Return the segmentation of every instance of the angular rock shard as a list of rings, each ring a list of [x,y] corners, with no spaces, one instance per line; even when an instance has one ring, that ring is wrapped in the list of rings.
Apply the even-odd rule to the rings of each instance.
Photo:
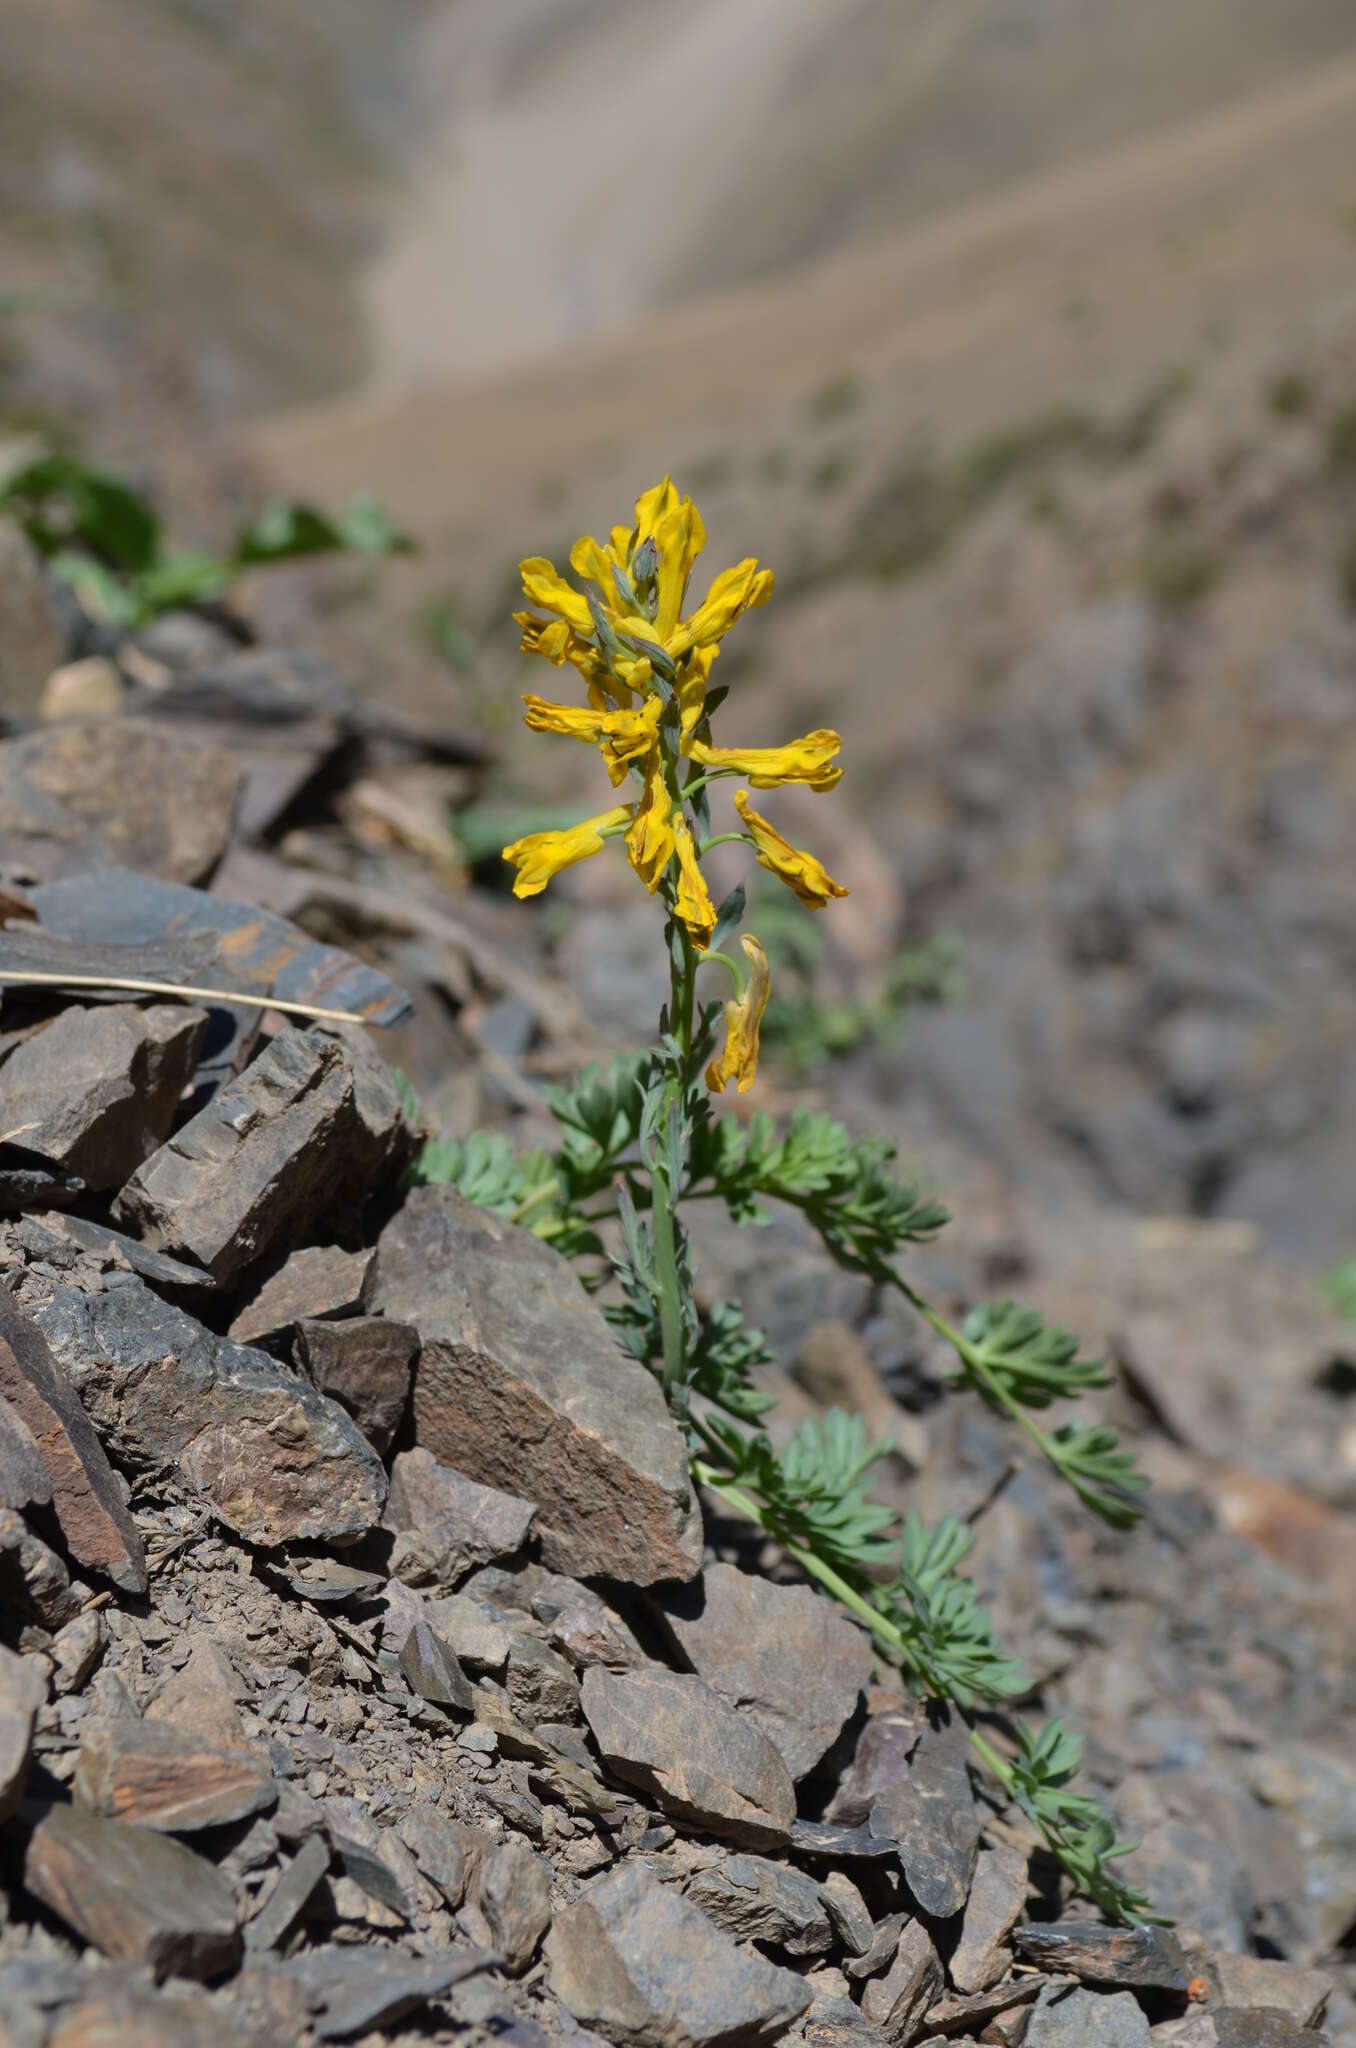
[[[379,1520],[386,1489],[385,1473],[374,1451],[341,1406],[322,1397],[305,1378],[265,1355],[217,1337],[133,1276],[120,1277],[97,1296],[58,1284],[32,1313],[120,1462],[138,1471],[169,1469],[245,1539],[265,1545],[304,1540],[334,1540],[363,1534]]]
[[[1056,1975],[1073,1977],[1085,1984],[1112,1989],[1140,1989],[1184,1996],[1192,1973],[1179,1945],[1170,1932],[1153,1927],[1117,1928],[1098,1922],[1064,1921],[1052,1924],[1036,1923],[1017,1927],[1012,1938],[1016,1956]]]
[[[667,1811],[752,1849],[775,1847],[787,1842],[795,1815],[795,1789],[779,1752],[752,1721],[740,1715],[696,1676],[657,1670],[615,1673],[596,1666],[583,1674],[583,1711],[603,1759],[618,1776],[648,1792]]]
[[[285,1333],[303,1319],[316,1320],[351,1314],[358,1311],[372,1255],[369,1251],[349,1252],[333,1245],[309,1247],[292,1253],[234,1318],[228,1333],[234,1341],[250,1345]]]
[[[836,1739],[870,1681],[873,1660],[870,1640],[841,1611],[806,1586],[785,1586],[716,1563],[690,1586],[668,1592],[659,1604],[662,1621],[686,1659],[711,1688],[757,1723],[780,1751],[794,1780],[806,1776]]]
[[[171,1837],[92,1815],[75,1806],[53,1805],[35,1827],[26,1853],[23,1882],[27,1890],[103,1954],[146,1964],[158,1978],[171,1974],[208,1979],[234,1967],[241,1945],[231,1884],[210,1864]]]
[[[439,1462],[424,1448],[401,1453],[393,1460],[385,1526],[408,1539],[407,1555],[424,1567],[420,1580],[453,1587],[476,1566],[513,1555],[522,1546],[537,1511],[533,1503],[482,1484]],[[413,1584],[415,1575],[406,1570],[403,1575]]]
[[[222,1748],[180,1728],[158,1721],[115,1720],[90,1731],[81,1741],[73,1784],[76,1800],[92,1813],[165,1832],[189,1832],[242,1819],[276,1804],[277,1790],[269,1769],[248,1750]]]
[[[139,1596],[148,1589],[144,1548],[116,1478],[67,1373],[52,1354],[35,1320],[27,1316],[6,1292],[0,1291],[0,1393],[37,1443],[51,1483],[51,1500],[66,1543],[79,1564],[104,1574],[124,1591]]]
[[[46,1680],[38,1662],[0,1646],[0,1822],[7,1820],[16,1812],[24,1793],[36,1717],[48,1694]]]
[[[908,1921],[900,1936],[897,1951],[887,1973],[868,1982],[862,1997],[862,2014],[887,2040],[901,2048],[908,2048],[924,2030],[925,2016],[943,1988],[944,1971],[930,1934],[920,1921]]]
[[[768,1944],[794,1955],[822,1955],[831,1944],[830,1920],[818,1886],[805,1873],[762,1857],[736,1854],[698,1875],[688,1884],[687,1897],[718,1925],[736,1938]]]
[[[0,1070],[0,1131],[22,1128],[25,1147],[84,1180],[95,1191],[115,1190],[165,1140],[192,1075],[207,1019],[204,1011],[172,1002],[146,1006],[115,1004],[66,1007],[47,1027],[19,1045]]]
[[[36,1439],[17,1411],[4,1397],[0,1395],[0,1508],[21,1511],[32,1505],[46,1506],[52,1499],[51,1477]]]
[[[231,1279],[302,1227],[311,1230],[327,1217],[361,1202],[385,1176],[395,1177],[409,1136],[398,1114],[382,1126],[357,1099],[360,1074],[364,1096],[372,1093],[371,1076],[333,1036],[286,1028],[242,1074],[220,1088],[207,1105],[139,1168],[123,1189],[115,1206],[118,1216],[149,1244],[207,1267],[220,1282]]]
[[[878,1795],[872,1807],[869,1825],[873,1836],[895,1842],[908,1886],[919,1907],[932,1918],[946,1919],[963,1909],[968,1896],[978,1848],[979,1820],[968,1770],[969,1746],[967,1731],[956,1709],[940,1707],[921,1737],[906,1774]]]
[[[578,1576],[603,1575],[639,1584],[691,1577],[700,1566],[702,1537],[683,1441],[653,1377],[621,1351],[604,1318],[560,1256],[528,1232],[474,1205],[449,1186],[415,1189],[381,1237],[368,1293],[368,1306],[418,1329],[421,1343],[412,1402],[418,1444],[474,1480],[526,1497],[538,1506],[536,1529],[547,1564]]]
[[[810,2005],[811,1993],[801,1978],[730,1941],[693,1905],[633,1866],[624,1866],[594,1885],[558,1914],[545,1944],[552,1989],[576,2020],[625,2048],[732,2048],[774,2040]]]
[[[473,1710],[476,1695],[450,1646],[422,1619],[411,1630],[400,1653],[400,1669],[413,1691],[423,1700],[467,1714]]]
[[[296,1361],[320,1391],[346,1409],[374,1449],[384,1454],[396,1436],[408,1403],[418,1336],[410,1326],[379,1316],[362,1316],[337,1321],[307,1320],[297,1324]]]
[[[1010,1959],[1006,1941],[1024,1908],[1028,1886],[1028,1859],[1024,1852],[1011,1846],[979,1852],[959,1940],[947,1966],[953,1985],[964,1994],[985,1990],[1003,1978]]]

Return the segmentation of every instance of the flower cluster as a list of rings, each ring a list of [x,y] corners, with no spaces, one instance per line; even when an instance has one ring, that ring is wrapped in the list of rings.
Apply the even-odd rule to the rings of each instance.
[[[587,705],[559,704],[530,693],[524,698],[528,728],[583,740],[598,747],[614,791],[630,782],[638,793],[567,829],[529,834],[503,849],[516,870],[515,895],[535,896],[557,872],[602,850],[608,839],[622,838],[629,862],[651,893],[659,892],[696,953],[723,962],[740,992],[726,1007],[726,1046],[707,1070],[708,1085],[717,1092],[733,1078],[744,1091],[756,1073],[759,1024],[770,988],[764,949],[751,934],[742,939],[747,971],[729,955],[710,951],[719,916],[701,865],[715,838],[704,834],[707,814],[703,794],[712,781],[737,776],[759,791],[797,782],[823,792],[838,783],[839,733],[819,728],[785,745],[753,748],[714,744],[710,717],[723,693],[708,688],[722,638],[742,613],[768,601],[773,575],[751,557],[717,575],[702,603],[684,617],[689,578],[706,537],[700,513],[668,478],[637,500],[633,528],[614,527],[605,545],[586,535],[570,551],[571,582],[541,557],[520,564],[525,595],[536,609],[518,612],[523,650],[575,668],[584,681]],[[846,892],[813,853],[795,847],[752,806],[743,788],[733,798],[742,829],[717,836],[741,841],[813,911]]]

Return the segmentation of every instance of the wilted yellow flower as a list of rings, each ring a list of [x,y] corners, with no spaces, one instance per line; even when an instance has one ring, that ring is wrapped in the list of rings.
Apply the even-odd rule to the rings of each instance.
[[[553,876],[565,868],[601,851],[606,837],[618,832],[631,818],[632,806],[620,805],[563,830],[552,830],[526,835],[503,849],[503,858],[516,865],[519,871],[514,884],[514,896],[525,898],[541,893]]]
[[[830,898],[846,897],[848,890],[830,877],[822,863],[812,853],[795,847],[749,804],[747,792],[740,789],[734,796],[735,807],[754,840],[759,864],[786,882],[809,909],[820,910]]]
[[[749,977],[741,997],[725,1002],[726,1041],[722,1053],[707,1066],[706,1081],[711,1093],[721,1092],[732,1078],[737,1080],[738,1092],[747,1092],[756,1078],[761,1020],[770,994],[770,976],[765,952],[757,938],[750,933],[742,938],[743,949],[750,963]]]
[[[611,710],[558,705],[530,693],[523,698],[526,706],[525,722],[532,731],[552,732],[592,742],[600,747],[614,787],[623,781],[631,763],[647,758],[655,750],[657,730],[664,705],[656,695],[645,701],[640,708]]]
[[[841,779],[842,769],[831,765],[841,745],[841,735],[830,729],[818,729],[782,746],[759,748],[717,746],[692,738],[685,738],[682,751],[700,764],[712,769],[727,769],[746,776],[755,788],[771,788],[794,782],[805,783],[818,792],[830,789]]]
[[[700,867],[694,840],[680,807],[673,812],[672,823],[676,853],[679,864],[679,876],[676,894],[676,909],[698,951],[706,951],[716,925],[718,914]]]

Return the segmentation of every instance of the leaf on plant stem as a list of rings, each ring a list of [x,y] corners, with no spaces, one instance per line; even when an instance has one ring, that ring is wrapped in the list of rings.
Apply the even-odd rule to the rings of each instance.
[[[110,567],[133,574],[149,568],[160,558],[161,528],[155,513],[143,495],[117,477],[68,455],[49,455],[20,469],[0,488],[0,507],[18,518],[41,553],[50,556],[75,544],[90,550]]]

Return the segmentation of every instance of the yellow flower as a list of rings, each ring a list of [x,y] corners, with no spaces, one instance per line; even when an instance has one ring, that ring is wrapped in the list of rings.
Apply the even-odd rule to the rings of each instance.
[[[698,508],[666,478],[636,501],[634,528],[613,528],[606,544],[584,535],[571,550],[570,565],[593,598],[574,589],[546,558],[529,558],[519,564],[528,601],[554,616],[546,621],[529,612],[515,615],[524,629],[523,649],[557,661],[570,660],[592,681],[594,662],[619,674],[631,688],[645,688],[652,660],[677,678],[693,656],[711,650],[743,611],[765,603],[773,588],[773,576],[751,557],[717,576],[706,598],[686,622],[681,615],[691,571],[707,537]],[[627,673],[627,664],[645,664],[646,674],[640,682]]]
[[[525,898],[541,893],[551,878],[565,868],[602,850],[606,837],[618,831],[631,817],[632,806],[620,805],[563,830],[546,831],[527,835],[504,848],[502,857],[517,866],[519,871],[514,884],[514,896]]]
[[[706,951],[717,922],[717,911],[699,864],[695,845],[682,808],[673,811],[672,826],[679,870],[676,898],[676,909],[698,951]]]
[[[750,963],[750,973],[742,997],[725,1002],[726,1040],[722,1053],[707,1066],[706,1079],[709,1091],[720,1093],[732,1078],[737,1079],[738,1092],[745,1092],[753,1085],[757,1069],[760,1025],[770,992],[770,977],[765,952],[755,936],[749,934],[742,937],[743,949]]]
[[[735,807],[754,840],[759,864],[786,882],[809,909],[820,910],[830,898],[844,898],[849,891],[830,877],[823,865],[813,854],[793,846],[765,819],[750,807],[747,792],[740,790],[734,796]]]
[[[726,768],[746,776],[755,788],[773,788],[790,782],[805,782],[816,791],[830,790],[841,778],[842,769],[831,765],[841,745],[841,735],[830,729],[817,729],[796,740],[774,748],[719,747],[689,737],[684,739],[682,751],[707,768]]]
[[[646,700],[639,709],[608,710],[595,705],[591,708],[557,705],[530,693],[523,700],[527,707],[525,722],[532,731],[560,733],[599,745],[614,787],[624,780],[630,764],[649,755],[655,748],[657,730],[664,706],[657,695]]]
[[[675,838],[672,821],[672,801],[658,751],[647,762],[645,794],[635,806],[631,826],[626,836],[627,853],[632,866],[653,895],[667,869],[675,849]]]

